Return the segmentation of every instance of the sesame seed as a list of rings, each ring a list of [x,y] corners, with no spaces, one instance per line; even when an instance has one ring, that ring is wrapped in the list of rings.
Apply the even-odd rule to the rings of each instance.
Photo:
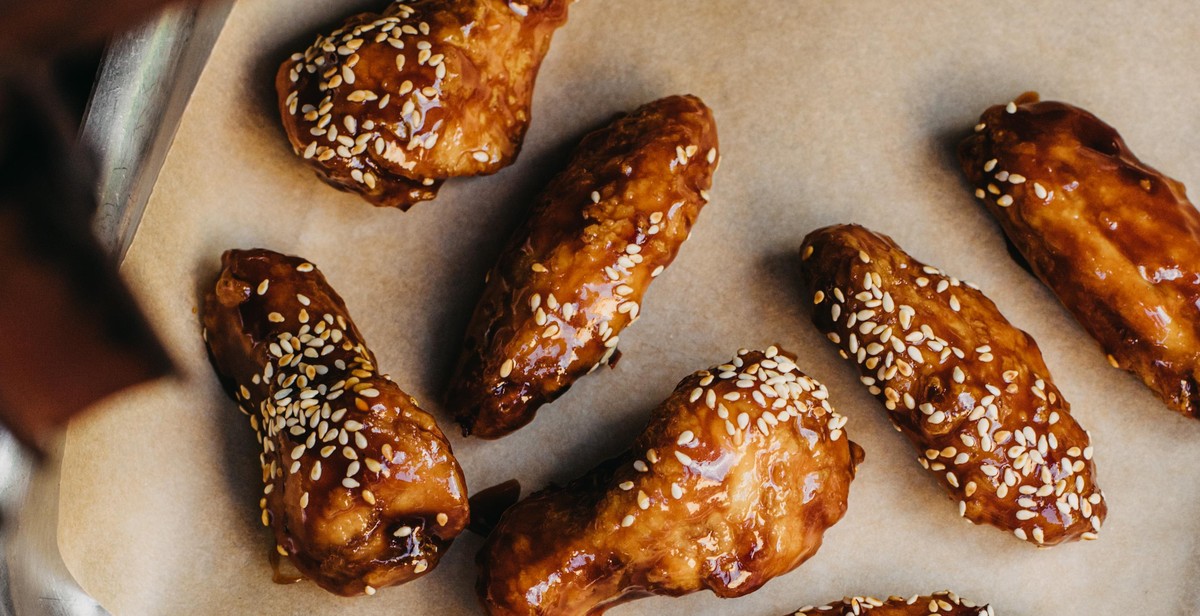
[[[1007,113],[1012,114],[1016,113],[1017,107],[1015,102],[1009,102],[1006,107]]]

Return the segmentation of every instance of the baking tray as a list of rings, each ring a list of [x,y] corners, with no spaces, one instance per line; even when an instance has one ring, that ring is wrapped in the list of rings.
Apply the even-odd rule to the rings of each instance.
[[[432,576],[358,600],[334,598],[309,584],[273,586],[263,552],[269,547],[254,524],[257,483],[252,439],[213,379],[197,333],[195,297],[225,247],[260,245],[303,254],[318,263],[341,292],[386,369],[430,408],[449,432],[454,428],[433,401],[489,262],[535,192],[583,130],[657,96],[692,91],[715,107],[724,158],[708,206],[678,260],[650,289],[642,319],[622,337],[623,362],[581,381],[526,429],[495,444],[452,437],[473,492],[515,475],[529,488],[568,479],[627,444],[655,403],[686,373],[722,361],[738,347],[779,343],[801,354],[801,368],[827,384],[867,458],[851,491],[849,511],[811,562],[744,599],[722,602],[708,593],[640,601],[618,608],[622,616],[663,613],[773,615],[847,594],[909,594],[949,587],[1011,616],[1047,613],[1200,614],[1190,583],[1200,563],[1200,535],[1186,514],[1200,504],[1200,465],[1194,445],[1200,425],[1170,413],[1134,379],[1113,370],[1045,289],[1006,257],[1002,237],[961,180],[951,150],[982,109],[1031,89],[1090,108],[1119,128],[1143,158],[1191,185],[1200,162],[1200,118],[1190,112],[1200,81],[1200,21],[1188,3],[1072,2],[905,3],[765,0],[752,7],[734,0],[583,0],[572,7],[572,21],[556,38],[539,82],[532,125],[521,160],[494,177],[448,182],[439,200],[403,213],[376,210],[320,184],[281,141],[269,80],[278,60],[369,0],[333,4],[295,0],[240,2],[202,76],[124,270],[184,368],[185,378],[131,393],[71,426],[59,524],[64,557],[81,582],[117,614],[413,612],[478,613],[470,590],[478,538],[464,535]],[[892,235],[916,256],[981,285],[1015,324],[1033,333],[1081,423],[1093,431],[1099,475],[1112,509],[1100,540],[1040,552],[990,528],[970,527],[912,460],[913,452],[891,429],[883,412],[809,323],[794,286],[795,251],[805,232],[833,222],[861,222]]]
[[[138,28],[114,38],[106,48],[81,129],[80,141],[95,154],[98,172],[95,234],[113,261],[119,265],[129,248],[191,92],[232,6],[232,0],[214,0],[198,6],[172,6]],[[0,616],[82,616],[108,613],[81,589],[64,565],[58,547],[58,487],[64,445],[61,439],[51,443],[43,459],[38,460],[0,426]]]

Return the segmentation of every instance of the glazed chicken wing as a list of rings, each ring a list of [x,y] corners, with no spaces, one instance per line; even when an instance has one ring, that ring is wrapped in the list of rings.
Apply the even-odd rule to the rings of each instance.
[[[448,395],[449,405],[467,433],[486,438],[499,438],[531,422],[539,407],[563,394],[575,380],[611,358],[623,329],[638,318],[646,288],[674,259],[706,200],[718,159],[716,129],[711,112],[697,97],[676,95],[650,103],[583,139],[567,166],[538,199],[528,220],[516,233],[488,277],[487,286],[470,322],[463,350]]]
[[[1138,160],[1113,128],[1082,109],[1058,102],[1040,102],[1032,92],[1011,103],[989,109],[959,150],[962,167],[977,193],[1034,272],[1051,289],[1106,352],[1111,365],[1134,372],[1173,409],[1191,417],[1200,417],[1200,222],[1200,214],[1187,199],[1184,186]]]
[[[798,371],[792,357],[772,347],[765,352],[742,351],[729,363],[696,373],[679,383],[673,394],[653,412],[648,426],[625,454],[605,463],[564,488],[552,487],[529,497],[506,512],[478,555],[481,571],[477,589],[490,615],[597,615],[616,604],[648,595],[677,596],[709,588],[720,597],[740,597],[800,565],[818,550],[824,532],[844,515],[850,481],[863,453],[844,435],[845,418],[831,410],[826,388]]]
[[[304,52],[295,54],[282,64],[275,80],[284,127],[296,153],[305,159],[327,183],[359,194],[375,205],[409,209],[414,203],[433,198],[446,178],[494,173],[511,163],[517,155],[529,122],[532,93],[537,73],[555,30],[566,22],[569,0],[414,0],[393,3],[383,14],[358,14],[329,36],[321,36]]]
[[[959,597],[954,592],[944,591],[928,596],[914,596],[907,599],[895,596],[882,600],[871,597],[851,597],[828,605],[803,607],[790,616],[994,616],[990,606],[977,606],[973,603]]]
[[[377,588],[407,582],[434,568],[455,537],[467,526],[469,514],[463,475],[448,442],[429,414],[375,367],[375,360],[349,316],[342,300],[310,262],[265,250],[227,251],[220,278],[205,299],[204,327],[211,359],[224,385],[247,415],[260,443],[264,486],[262,521],[273,529],[277,551],[322,588],[341,595],[373,594]]]
[[[884,403],[895,426],[919,449],[918,463],[933,473],[959,504],[959,513],[972,522],[991,524],[1039,546],[1051,546],[1064,541],[1095,538],[1107,511],[1101,492],[1095,483],[1090,438],[1070,414],[1070,406],[1055,386],[1034,339],[1008,322],[982,292],[912,258],[889,238],[855,225],[840,225],[816,230],[803,240],[801,275],[813,303],[812,322],[858,366],[862,382]]]

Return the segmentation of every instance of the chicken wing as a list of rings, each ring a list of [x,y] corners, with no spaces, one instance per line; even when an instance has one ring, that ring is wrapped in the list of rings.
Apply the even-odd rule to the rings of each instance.
[[[976,192],[1033,271],[1045,283],[1106,352],[1112,365],[1135,373],[1173,409],[1193,418],[1200,417],[1200,222],[1200,214],[1188,200],[1183,185],[1139,161],[1114,129],[1086,111],[1061,102],[1039,102],[1037,94],[1029,93],[1006,105],[989,108],[960,149],[960,164]]]
[[[895,596],[882,600],[871,597],[849,597],[837,602],[822,606],[808,606],[796,611],[790,616],[994,616],[991,606],[978,606],[948,590],[928,596],[916,595],[907,599]]]
[[[716,127],[709,109],[695,96],[674,96],[652,102],[584,138],[566,168],[539,197],[527,222],[517,231],[488,277],[487,286],[469,325],[463,350],[448,393],[448,403],[466,433],[486,438],[499,438],[531,422],[539,407],[563,394],[576,379],[609,360],[625,327],[637,319],[646,288],[672,262],[704,204],[718,160]]]
[[[555,30],[566,22],[569,0],[413,0],[392,3],[383,14],[357,14],[329,36],[320,36],[305,52],[293,54],[278,70],[276,85],[283,123],[294,150],[331,186],[357,193],[375,205],[407,209],[419,201],[433,199],[445,178],[493,173],[510,164],[518,154],[530,117],[532,94],[537,73]]]
[[[798,371],[792,356],[772,347],[763,352],[742,350],[731,362],[693,374],[681,382],[670,397],[653,412],[648,426],[625,454],[604,463],[565,487],[549,487],[508,509],[478,555],[481,571],[477,589],[490,615],[598,615],[614,605],[648,595],[677,596],[709,588],[720,597],[739,597],[798,566],[818,550],[824,532],[845,513],[849,486],[863,452],[844,435],[845,419],[831,409],[825,387]]]
[[[812,322],[842,349],[841,356],[854,360],[869,391],[884,403],[895,426],[919,449],[918,462],[937,477],[958,504],[960,514],[975,524],[991,524],[1039,546],[1051,546],[1064,541],[1095,538],[1107,511],[1101,492],[1095,483],[1090,438],[1070,414],[1070,406],[1055,386],[1034,339],[1010,324],[983,292],[912,258],[890,239],[854,224],[821,228],[804,238],[801,275],[813,303]]]
[[[310,262],[265,250],[235,250],[224,253],[222,275],[204,300],[205,337],[213,364],[228,391],[247,415],[260,443],[263,475],[262,521],[273,528],[278,554],[289,558],[299,571],[325,589],[341,595],[374,594],[376,588],[406,582],[432,569],[470,519],[464,477],[447,441],[432,418],[393,382],[376,370],[374,357],[348,315],[343,301]]]

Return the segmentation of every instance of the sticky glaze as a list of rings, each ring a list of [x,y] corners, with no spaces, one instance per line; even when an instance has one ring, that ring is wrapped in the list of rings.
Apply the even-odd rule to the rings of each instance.
[[[528,220],[514,235],[488,277],[486,288],[471,320],[456,371],[448,392],[448,404],[467,434],[496,439],[529,423],[540,407],[564,393],[575,380],[612,358],[623,329],[638,318],[647,287],[674,259],[704,204],[719,159],[716,127],[710,110],[695,96],[674,96],[655,101],[587,136],[577,148],[568,165],[539,197]]]
[[[721,597],[742,597],[803,563],[819,549],[824,532],[844,515],[849,487],[862,453],[844,434],[845,418],[832,410],[825,387],[798,371],[792,356],[772,347],[763,352],[742,351],[727,364],[700,371],[683,380],[668,399],[653,411],[649,424],[627,452],[603,464],[565,487],[550,487],[523,500],[506,513],[479,553],[480,575],[477,587],[484,605],[491,616],[523,615],[560,616],[602,613],[614,605],[649,595],[679,596],[708,588]]]
[[[979,606],[949,591],[944,591],[923,596],[917,595],[907,598],[893,596],[883,600],[865,596],[849,597],[837,602],[820,606],[807,606],[789,615],[792,616],[994,616],[991,606]]]
[[[223,255],[223,272],[204,300],[204,333],[212,362],[226,389],[248,416],[262,449],[260,457],[263,472],[262,523],[272,527],[278,555],[287,557],[300,573],[327,590],[342,595],[373,594],[377,588],[406,582],[432,570],[453,540],[468,524],[469,511],[463,476],[449,444],[431,416],[375,367],[375,361],[337,293],[310,262],[265,250],[232,250]]]
[[[350,18],[340,29],[319,38],[304,52],[293,54],[278,70],[276,85],[283,124],[294,150],[330,185],[359,194],[375,205],[407,209],[417,202],[434,198],[442,182],[448,178],[495,173],[516,158],[530,120],[531,100],[537,73],[555,30],[566,22],[569,0],[531,0],[522,4],[509,0],[415,0],[391,4],[382,14],[362,14]]]
[[[1010,323],[981,291],[912,258],[887,237],[855,225],[840,225],[817,230],[806,236],[801,251],[801,275],[811,302],[813,323],[858,367],[862,382],[884,404],[894,424],[918,449],[918,462],[935,476],[958,504],[960,514],[975,524],[988,524],[1011,532],[1018,538],[1042,547],[1078,539],[1096,539],[1108,509],[1096,484],[1090,437],[1070,414],[1070,406],[1057,389],[1033,339]]]
[[[989,108],[960,149],[960,162],[978,196],[1037,275],[1102,347],[1112,365],[1135,373],[1171,408],[1192,418],[1200,414],[1200,256],[1200,215],[1187,198],[1184,186],[1138,160],[1115,130],[1085,110],[1060,102],[1039,102],[1037,95],[1030,93],[1009,104]]]

